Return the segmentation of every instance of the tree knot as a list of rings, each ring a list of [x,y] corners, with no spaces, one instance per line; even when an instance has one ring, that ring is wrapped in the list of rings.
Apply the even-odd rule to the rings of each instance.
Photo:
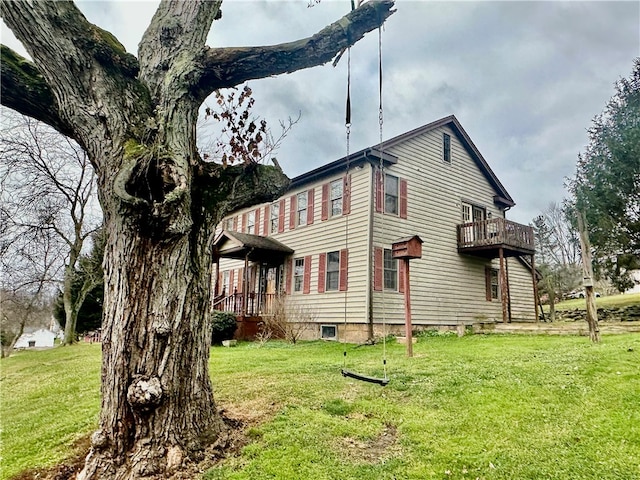
[[[102,429],[97,429],[91,436],[91,443],[92,447],[96,450],[101,450],[107,447],[108,443],[108,437]]]
[[[160,404],[163,393],[161,383],[158,377],[139,376],[130,385],[127,392],[127,401],[134,409],[141,410],[148,410]]]

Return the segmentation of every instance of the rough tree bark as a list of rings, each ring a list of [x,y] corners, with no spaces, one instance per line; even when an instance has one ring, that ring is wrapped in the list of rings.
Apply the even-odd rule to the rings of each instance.
[[[98,189],[108,235],[105,251],[105,285],[101,416],[99,430],[92,435],[92,448],[79,479],[104,479],[165,478],[188,460],[197,459],[203,448],[221,434],[223,426],[216,409],[208,373],[211,242],[215,226],[228,211],[278,197],[289,181],[279,168],[249,163],[225,168],[202,160],[196,150],[195,131],[199,105],[216,89],[238,85],[245,81],[321,65],[377,27],[392,14],[393,0],[370,1],[311,37],[286,44],[246,48],[208,48],[204,42],[214,20],[220,17],[221,1],[162,1],[140,43],[138,58],[131,56],[111,34],[89,23],[72,2],[23,2],[2,1],[2,18],[31,55],[33,63],[2,47],[2,104],[43,121],[75,139],[86,150],[98,176]]]

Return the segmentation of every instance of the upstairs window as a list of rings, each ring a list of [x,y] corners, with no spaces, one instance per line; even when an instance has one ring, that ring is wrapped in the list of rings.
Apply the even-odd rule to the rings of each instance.
[[[225,229],[228,230],[234,230],[234,219],[235,218],[231,217],[226,220],[226,224]]]
[[[297,205],[296,224],[299,226],[303,226],[307,224],[307,206],[308,192],[297,193]]]
[[[443,133],[443,161],[446,163],[451,163],[451,138],[449,134],[445,133]]]
[[[339,179],[334,181],[330,185],[330,212],[331,216],[338,216],[342,215],[342,211],[343,191],[343,179]]]
[[[276,203],[271,204],[270,211],[270,233],[277,233],[278,231],[280,211],[280,205],[277,201]]]
[[[385,213],[393,214],[398,216],[399,210],[399,181],[398,177],[392,176],[387,174],[383,176],[385,177],[384,196],[385,200],[384,204],[385,208]]]
[[[255,228],[256,220],[255,215],[255,211],[256,210],[252,211],[247,214],[247,218],[246,233],[251,234],[255,234]]]

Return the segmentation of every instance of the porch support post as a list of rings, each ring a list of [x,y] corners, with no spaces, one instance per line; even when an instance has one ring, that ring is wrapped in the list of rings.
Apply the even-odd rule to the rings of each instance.
[[[245,318],[248,312],[247,313],[248,301],[248,260],[249,252],[245,256],[243,276],[243,289],[242,294],[243,292],[243,298],[242,313]]]
[[[502,246],[499,250],[500,266],[500,285],[501,297],[502,311],[503,323],[508,323],[508,292],[507,288],[508,286],[507,282],[508,282],[506,273],[504,253]]]
[[[404,290],[405,288],[404,297],[405,319],[406,352],[408,357],[413,357],[412,327],[411,312],[410,285],[410,274],[409,267],[410,263],[409,258],[403,258],[404,266]]]
[[[220,271],[219,256],[215,255],[215,270],[214,291],[214,300],[219,296],[220,292],[220,281],[219,283],[220,275]]]
[[[539,304],[538,293],[537,278],[536,274],[534,254],[532,254],[531,257],[532,279],[534,297],[535,309],[535,319],[536,323],[539,322]]]

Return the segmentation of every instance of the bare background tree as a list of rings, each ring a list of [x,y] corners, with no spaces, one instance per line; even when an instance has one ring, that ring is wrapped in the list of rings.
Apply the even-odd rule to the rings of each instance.
[[[557,203],[551,203],[545,211],[533,220],[533,224],[538,258],[538,267],[542,274],[542,279],[539,283],[540,294],[546,294],[549,301],[549,321],[555,321],[555,304],[563,299],[565,295],[578,287],[581,281],[582,268],[580,264],[580,255],[579,240],[565,209]]]
[[[199,460],[208,445],[223,442],[227,429],[214,402],[208,366],[209,360],[212,250],[211,245],[216,226],[229,211],[278,198],[290,182],[280,168],[242,159],[238,164],[203,160],[196,146],[196,129],[200,105],[215,91],[240,85],[247,81],[295,71],[330,62],[338,53],[360,40],[364,34],[381,26],[393,12],[393,0],[370,1],[310,37],[273,46],[211,48],[204,44],[214,21],[222,19],[221,1],[162,0],[140,42],[137,57],[129,54],[112,34],[88,22],[73,2],[40,1],[27,3],[4,0],[0,4],[1,17],[28,52],[30,60],[3,46],[1,78],[3,87],[2,104],[48,124],[83,146],[94,168],[106,227],[101,427],[91,437],[92,448],[78,479],[112,479],[168,478],[190,460]]]
[[[83,251],[88,249],[92,235],[102,222],[102,215],[97,201],[95,177],[87,156],[77,144],[45,124],[3,108],[3,127],[0,133],[0,177],[3,185],[2,201],[10,228],[6,230],[7,242],[21,242],[20,238],[41,237],[50,236],[49,244],[57,246],[63,265],[60,278],[48,280],[59,282],[62,293],[65,316],[64,344],[75,343],[77,316],[87,294],[101,280],[88,275],[75,296],[71,293],[76,271]],[[11,255],[4,262],[11,262]]]
[[[44,327],[50,324],[53,286],[60,277],[63,260],[59,243],[52,237],[39,230],[28,231],[21,235],[13,235],[13,226],[2,207],[0,234],[0,333],[2,348],[2,357],[9,356],[13,350],[15,344],[27,327]]]

